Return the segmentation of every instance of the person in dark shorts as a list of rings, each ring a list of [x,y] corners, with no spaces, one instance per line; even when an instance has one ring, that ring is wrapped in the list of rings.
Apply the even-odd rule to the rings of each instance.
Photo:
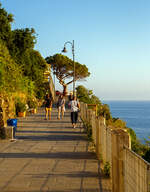
[[[45,118],[47,121],[49,115],[49,121],[51,118],[52,104],[52,98],[49,93],[48,95],[47,93],[45,100]]]

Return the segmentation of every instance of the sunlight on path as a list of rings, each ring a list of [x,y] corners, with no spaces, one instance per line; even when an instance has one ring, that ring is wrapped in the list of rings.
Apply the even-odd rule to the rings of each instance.
[[[24,118],[19,118],[16,136],[17,142],[12,142],[8,141],[0,143],[0,191],[3,192],[53,192],[76,192],[80,191],[97,192],[101,191],[103,184],[103,192],[110,192],[108,182],[109,181],[101,179],[99,171],[99,164],[95,154],[91,152],[88,152],[88,144],[86,135],[83,131],[83,128],[80,129],[79,124],[77,128],[73,130],[70,120],[70,115],[69,111],[65,113],[65,116],[63,120],[57,120],[57,112],[54,108],[52,115],[52,120],[44,120],[44,109],[40,108],[37,114],[31,115]]]

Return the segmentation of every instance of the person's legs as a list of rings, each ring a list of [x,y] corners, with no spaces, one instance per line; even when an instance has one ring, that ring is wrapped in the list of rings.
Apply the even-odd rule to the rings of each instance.
[[[74,128],[74,120],[73,115],[74,117],[73,112],[71,112],[71,122]]]
[[[58,119],[60,119],[60,117],[61,107],[59,105],[58,110]]]
[[[46,106],[45,111],[45,119],[48,119],[48,108]]]
[[[64,114],[64,107],[61,107],[61,116],[63,120]]]
[[[73,127],[74,129],[75,127],[75,112],[71,112],[71,120]]]
[[[49,120],[51,120],[51,110],[53,109],[49,108]]]
[[[78,118],[78,112],[75,112],[75,126],[76,126]]]

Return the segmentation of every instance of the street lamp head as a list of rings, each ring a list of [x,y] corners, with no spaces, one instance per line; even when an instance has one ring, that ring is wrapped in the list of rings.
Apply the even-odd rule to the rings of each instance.
[[[62,51],[62,52],[66,53],[67,51],[65,45]]]

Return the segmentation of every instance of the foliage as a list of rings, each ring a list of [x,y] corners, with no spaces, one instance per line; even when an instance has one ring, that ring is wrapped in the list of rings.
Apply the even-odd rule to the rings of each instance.
[[[27,50],[32,49],[33,49],[36,42],[35,31],[33,28],[29,29],[30,28],[27,28],[23,29],[16,29],[10,32],[12,33],[11,38],[11,42],[8,47],[12,56],[14,57],[18,64],[20,62],[17,58],[19,55],[19,57],[23,55]]]
[[[18,98],[17,98],[15,105],[16,109],[16,113],[21,112],[25,112],[27,108],[26,105],[27,104],[20,100],[22,99]]]
[[[99,98],[93,94],[92,90],[89,90],[84,87],[85,86],[80,85],[76,88],[77,92],[77,96],[80,101],[88,104],[97,104],[98,114],[99,115],[104,116],[106,119],[107,120],[111,118],[111,115],[109,107],[107,104],[102,104]]]
[[[146,142],[145,147],[145,152],[143,156],[144,159],[150,163],[150,138],[149,136],[147,141],[145,138],[145,144]]]
[[[2,119],[3,119],[3,116],[1,112],[0,114],[0,139],[5,139],[6,137],[4,125],[4,123]],[[1,106],[0,109],[1,110],[2,110]]]
[[[104,171],[103,169],[105,176],[109,177],[110,175],[110,163],[107,161],[104,165]]]
[[[101,104],[103,105],[99,106],[98,110],[98,114],[101,116],[105,117],[106,119],[107,120],[112,119],[109,106],[106,104]]]
[[[150,147],[149,150],[148,148],[143,156],[144,159],[150,163]]]
[[[86,130],[88,141],[92,142],[93,141],[92,136],[92,128],[91,124],[90,124],[82,119],[83,125]]]
[[[1,25],[0,30],[0,39],[7,45],[10,43],[11,39],[11,24],[13,21],[13,16],[12,14],[8,14],[4,8],[3,9],[1,3],[0,2],[0,27]]]
[[[13,92],[19,89],[20,87],[22,76],[22,75],[21,71],[19,67],[14,61],[11,57],[7,48],[4,43],[0,40],[0,90],[4,92],[4,91],[9,92]]]
[[[144,139],[146,144],[146,145],[150,147],[150,137],[149,135],[148,140]]]
[[[30,76],[30,79],[36,82],[37,81],[42,81],[43,83],[44,78],[43,73],[44,75],[44,72],[47,68],[47,64],[45,60],[38,51],[34,50],[30,50],[29,54],[28,52],[30,63],[31,63],[30,65],[26,65],[25,72],[25,76],[26,74],[29,78]]]
[[[33,49],[34,47],[36,36],[35,38],[35,33],[34,29],[30,29],[26,28],[27,29],[17,29],[13,31],[12,30],[13,36],[12,44],[13,45],[9,46],[9,50],[12,56],[18,65],[21,66],[22,72],[23,70],[23,75],[28,77],[31,81],[35,81],[35,85],[39,85],[39,82],[44,81],[43,73],[47,68],[47,64],[45,60],[40,54],[39,52]]]
[[[6,138],[6,134],[5,129],[4,127],[0,127],[0,139],[5,139]]]
[[[107,104],[102,104],[99,99],[99,98],[96,97],[91,90],[86,89],[85,87],[80,85],[76,88],[77,92],[77,96],[80,101],[89,104],[97,104],[98,108],[98,115],[104,116],[105,117],[107,121],[106,122],[107,126],[111,126],[114,128],[118,128],[122,129],[122,128],[127,130],[131,137],[131,147],[133,151],[143,157],[146,161],[150,162],[150,141],[147,141],[146,139],[146,145],[142,144],[138,139],[136,136],[135,132],[130,128],[127,128],[126,126],[126,122],[118,118],[112,118],[111,115],[109,107]],[[89,127],[91,126],[87,124],[86,126],[87,128],[87,134],[89,139],[92,139],[92,129]],[[106,163],[106,169],[105,167],[106,171],[108,167]]]
[[[80,101],[88,104],[99,104],[97,105],[101,104],[101,100],[100,102],[99,98],[94,95],[93,94],[92,90],[89,90],[84,87],[85,86],[79,85],[76,89],[77,93],[77,96]]]
[[[90,141],[94,140],[92,138],[92,126],[91,125],[87,125],[86,128],[87,128],[87,132],[88,140]]]
[[[126,122],[118,118],[111,118],[109,119],[108,119],[106,123],[107,123],[108,126],[111,126],[115,128],[122,128],[120,129],[125,128],[126,128]]]
[[[43,73],[47,70],[47,64],[45,60],[38,51],[34,50],[34,46],[36,42],[36,37],[35,30],[32,28],[19,29],[11,30],[11,24],[13,21],[13,15],[6,12],[5,9],[1,8],[1,3],[0,6],[0,61],[0,91],[11,92],[22,91],[29,95],[35,95],[40,98],[44,97],[47,88],[49,89],[45,83],[44,77]]]
[[[26,78],[29,79],[30,83],[28,85],[34,89],[32,89],[35,93],[36,96],[40,98],[44,96],[46,91],[46,90],[44,89],[49,88],[45,86],[44,73],[44,71],[46,71],[48,67],[46,62],[44,58],[42,57],[38,51],[32,50],[28,50],[30,51],[26,51],[25,55],[21,58],[23,59],[25,64],[23,65],[24,73],[23,73]]]
[[[91,93],[89,96],[89,92],[84,86],[80,85],[76,88],[77,94],[77,96],[80,101],[88,104],[91,104],[91,101],[90,97]]]
[[[38,103],[37,102],[36,98],[30,97],[29,97],[27,101],[27,103],[30,109],[31,108],[35,108],[33,109],[37,108]]]
[[[52,69],[54,74],[55,74],[61,85],[66,86],[73,82],[72,78],[74,75],[74,65],[73,61],[66,56],[65,56],[61,54],[55,54],[55,55],[47,57],[46,59],[47,63],[51,64]],[[89,76],[91,74],[88,71],[88,67],[87,69],[86,65],[83,65],[77,62],[75,62],[75,81],[83,79]],[[70,81],[66,83],[66,79],[70,79],[71,77],[71,80]]]
[[[128,133],[130,134],[131,140],[131,148],[134,152],[143,157],[146,161],[150,162],[150,154],[149,156],[150,152],[150,148],[149,141],[146,141],[146,145],[141,143],[139,139],[137,138],[135,133],[131,128],[127,128]]]

